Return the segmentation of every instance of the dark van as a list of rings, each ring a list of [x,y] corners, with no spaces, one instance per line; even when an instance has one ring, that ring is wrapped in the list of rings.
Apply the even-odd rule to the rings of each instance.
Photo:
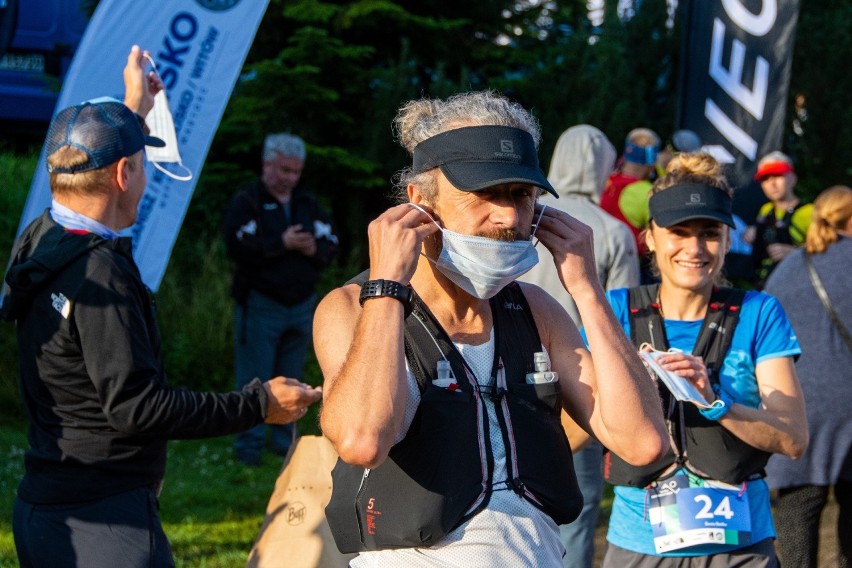
[[[79,0],[0,0],[0,121],[48,122],[52,116],[62,81],[89,20],[82,7],[86,3]]]

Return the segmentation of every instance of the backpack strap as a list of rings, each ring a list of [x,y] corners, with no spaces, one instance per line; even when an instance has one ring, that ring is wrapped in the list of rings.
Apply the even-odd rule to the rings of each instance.
[[[628,289],[628,312],[631,334],[631,339],[637,348],[646,342],[656,349],[664,352],[669,349],[669,345],[662,316],[660,314],[660,305],[658,301],[659,284],[651,284]]]
[[[413,290],[412,297],[412,311],[405,320],[404,341],[405,356],[409,367],[417,381],[421,394],[425,391],[427,383],[435,376],[437,361],[445,359],[449,360],[452,371],[461,389],[466,391],[469,387],[467,381],[461,380],[465,375],[465,363],[448,336],[432,313]],[[369,278],[369,270],[365,270],[347,281],[344,285],[353,284],[363,285]]]
[[[704,361],[711,384],[715,386],[719,384],[719,375],[726,355],[730,347],[735,329],[738,322],[745,294],[744,290],[727,287],[714,287],[703,323],[692,354],[701,356]]]
[[[506,365],[506,375],[509,381],[517,381],[524,382],[527,373],[534,371],[534,354],[543,350],[541,339],[529,304],[518,282],[512,282],[490,300],[490,304],[495,332],[495,365],[499,360]]]
[[[738,322],[745,291],[740,289],[725,287],[714,287],[706,314],[692,354],[702,357],[712,380],[718,382],[718,374],[731,343],[734,330]],[[637,347],[644,343],[648,343],[658,350],[664,351],[669,349],[665,328],[658,301],[659,283],[629,289],[628,295],[629,318],[631,330],[631,338]]]
[[[369,269],[367,269],[346,281],[343,285],[345,286],[351,284],[357,284],[360,286],[367,282],[369,278]]]
[[[643,487],[658,477],[667,465],[677,462],[697,469],[710,478],[736,484],[755,475],[761,476],[769,454],[755,449],[739,439],[719,425],[704,418],[693,404],[676,402],[665,387],[658,383],[665,416],[675,448],[655,465],[638,468],[628,465],[610,452],[605,457],[604,474],[611,484]],[[726,287],[715,287],[712,292],[709,304],[692,354],[703,357],[712,386],[718,388],[720,372],[738,322],[745,291]],[[629,291],[631,335],[637,346],[644,342],[651,343],[657,349],[669,349],[657,296],[658,287],[641,287]]]
[[[237,197],[246,201],[250,206],[253,212],[258,219],[261,211],[258,201],[254,195],[252,190],[257,186],[253,185],[243,189],[238,193]]]
[[[524,381],[525,374],[533,370],[533,354],[542,349],[541,342],[529,305],[519,285],[514,282],[505,287],[489,301],[492,314],[495,337],[494,347],[495,354],[490,376],[496,377],[499,365],[504,363],[507,379]],[[465,378],[469,368],[450,338],[426,305],[415,292],[412,296],[412,314],[405,321],[405,351],[408,363],[419,384],[421,393],[425,390],[426,381],[434,377],[437,361],[447,359],[462,391],[473,388]],[[498,397],[504,394],[495,388],[492,397]]]

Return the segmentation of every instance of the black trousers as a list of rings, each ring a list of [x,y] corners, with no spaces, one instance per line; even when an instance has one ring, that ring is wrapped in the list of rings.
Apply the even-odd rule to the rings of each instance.
[[[779,564],[775,552],[773,539],[767,538],[749,546],[729,552],[704,556],[682,557],[667,557],[642,554],[630,551],[608,543],[602,566],[604,568],[778,568]]]
[[[33,505],[16,497],[13,514],[13,534],[21,568],[114,568],[118,567],[137,568],[174,567],[174,562],[170,546],[159,519],[156,496],[152,490],[140,488],[93,502],[67,505]]]
[[[821,514],[828,500],[830,486],[807,486],[779,489],[775,510],[775,522],[778,535],[777,544],[781,561],[785,567],[806,568],[818,568],[817,560],[819,545],[819,531]],[[835,498],[840,506],[837,525],[838,557],[838,568],[849,568],[852,557],[852,482],[840,480],[834,487]]]

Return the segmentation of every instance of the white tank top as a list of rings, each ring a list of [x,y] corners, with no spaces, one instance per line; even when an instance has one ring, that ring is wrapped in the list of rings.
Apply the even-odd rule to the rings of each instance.
[[[559,528],[550,517],[511,490],[495,488],[486,508],[430,547],[363,552],[350,562],[352,568],[382,567],[393,568],[432,568],[445,567],[474,568],[515,567],[519,568],[542,567],[561,567],[564,550],[559,537]],[[491,386],[491,373],[494,356],[494,336],[492,328],[489,342],[477,346],[455,343],[457,348],[482,386]],[[490,437],[495,463],[493,483],[507,480],[506,452],[493,402],[486,397]],[[409,395],[403,428],[397,442],[404,437],[420,403],[420,392],[415,376],[408,370],[407,374]]]

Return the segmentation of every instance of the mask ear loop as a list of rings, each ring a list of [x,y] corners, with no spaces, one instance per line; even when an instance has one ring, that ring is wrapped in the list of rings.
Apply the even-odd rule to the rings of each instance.
[[[430,220],[442,231],[444,231],[444,228],[439,225],[432,216],[432,215],[420,206],[416,204],[410,202],[406,203],[406,204],[420,211],[428,216],[429,216]]]
[[[192,171],[188,168],[181,162],[176,162],[177,166],[178,166],[184,170],[185,174],[179,174],[169,171],[158,162],[151,160],[149,162],[155,166],[159,170],[170,177],[176,180],[181,181],[188,181],[192,180],[193,176]]]
[[[535,234],[538,228],[541,219],[543,215],[545,210],[548,206],[546,204],[542,204],[542,208],[536,220],[536,222],[532,225],[533,229],[530,239],[535,238]],[[533,247],[537,246],[540,241],[536,238],[534,244],[533,242]]]
[[[160,70],[157,68],[157,64],[154,62],[154,58],[146,53],[141,54],[151,65],[151,69],[157,76],[162,82],[163,78],[160,74]]]
[[[427,215],[434,224],[443,232],[444,228],[439,225],[432,216],[432,215],[425,210],[420,206],[414,203],[408,202],[406,204],[418,210]],[[431,259],[422,251],[418,254],[433,264],[437,263],[432,259]]]
[[[153,71],[157,76],[159,78],[162,80],[162,78],[158,71],[156,64],[154,60],[149,54],[145,53],[143,53],[143,55],[149,62]]]

